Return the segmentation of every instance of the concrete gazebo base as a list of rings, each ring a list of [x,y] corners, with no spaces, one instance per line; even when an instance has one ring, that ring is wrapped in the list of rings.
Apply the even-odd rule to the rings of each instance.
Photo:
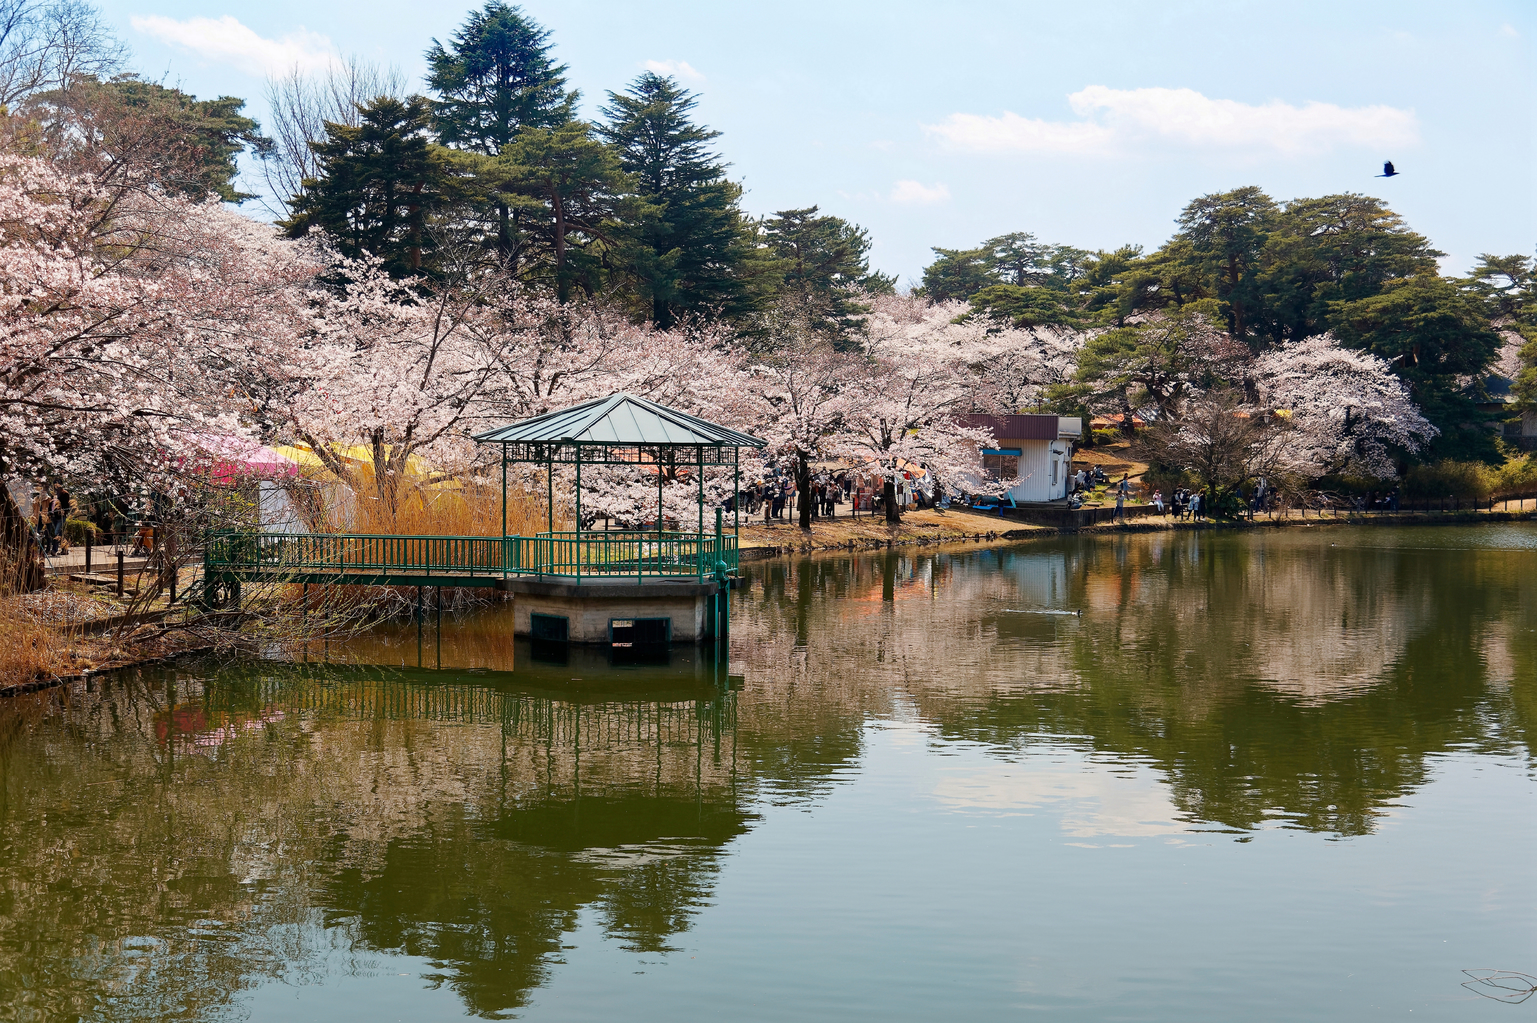
[[[577,582],[537,577],[507,578],[497,587],[514,595],[514,632],[520,636],[606,646],[659,642],[680,643],[699,643],[714,636],[713,607],[721,585],[712,578],[701,583],[693,579],[649,579],[643,582],[613,580]],[[564,638],[552,633],[564,629]]]

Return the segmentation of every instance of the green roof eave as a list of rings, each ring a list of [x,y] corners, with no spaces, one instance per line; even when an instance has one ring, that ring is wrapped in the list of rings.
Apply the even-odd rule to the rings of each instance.
[[[634,395],[616,394],[520,421],[473,435],[475,441],[481,443],[563,445],[604,445],[618,447],[694,447],[698,446],[763,448],[766,441]]]

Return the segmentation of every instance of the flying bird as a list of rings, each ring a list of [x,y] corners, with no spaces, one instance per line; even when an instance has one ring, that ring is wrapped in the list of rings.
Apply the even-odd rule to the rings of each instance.
[[[1389,178],[1398,174],[1391,161],[1386,161],[1383,166],[1383,173],[1376,177]]]

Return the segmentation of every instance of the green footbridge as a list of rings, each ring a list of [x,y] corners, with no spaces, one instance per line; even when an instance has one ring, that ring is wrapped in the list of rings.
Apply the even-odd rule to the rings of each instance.
[[[713,470],[719,479],[729,470],[734,495],[741,492],[739,448],[764,448],[766,441],[635,396],[620,393],[474,435],[476,442],[501,446],[502,536],[448,536],[232,531],[213,533],[205,544],[201,601],[215,607],[239,606],[242,582],[451,588],[490,587],[516,591],[568,610],[633,607],[623,618],[642,617],[648,604],[674,608],[690,585],[720,596],[720,614],[726,614],[726,591],[739,566],[739,510],[734,499],[729,532],[720,506],[714,509],[713,533],[706,530],[706,474]],[[656,480],[656,525],[651,529],[583,530],[582,470],[614,466]],[[548,529],[533,536],[507,534],[507,466],[521,462],[543,466],[548,500]],[[696,494],[697,531],[668,529],[664,497],[667,482],[692,484]],[[556,472],[573,482],[576,530],[556,531],[554,517]]]
[[[739,565],[737,536],[720,530],[713,535],[663,531],[602,531],[542,533],[535,536],[428,536],[270,532],[220,532],[209,537],[204,554],[204,589],[212,593],[219,585],[251,581],[330,585],[496,587],[513,578],[533,576],[569,583],[695,579],[702,583],[723,571],[734,575]]]

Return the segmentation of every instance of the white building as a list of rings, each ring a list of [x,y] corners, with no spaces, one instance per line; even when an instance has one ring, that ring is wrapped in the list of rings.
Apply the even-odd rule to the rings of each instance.
[[[1082,418],[1051,415],[1010,415],[1002,416],[975,415],[966,417],[965,424],[970,427],[991,430],[995,446],[982,450],[984,466],[995,479],[1015,481],[1006,494],[1016,503],[1043,502],[1065,499],[1068,495],[1073,445],[1082,435]]]

